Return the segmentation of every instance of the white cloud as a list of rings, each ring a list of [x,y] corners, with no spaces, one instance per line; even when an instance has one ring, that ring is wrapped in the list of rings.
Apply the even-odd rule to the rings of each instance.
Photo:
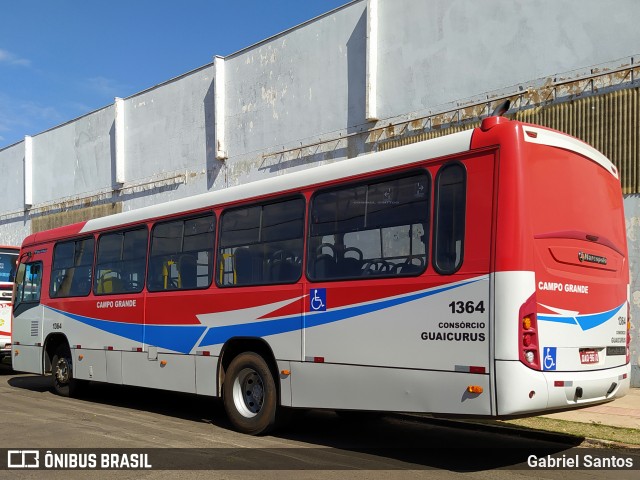
[[[27,67],[31,66],[31,61],[27,59],[18,56],[4,49],[0,49],[0,64],[4,64],[11,65]]]
[[[85,85],[88,89],[96,92],[100,94],[105,95],[112,97],[115,97],[121,94],[123,87],[113,80],[100,76],[85,79]]]
[[[59,124],[65,120],[64,116],[55,108],[50,106],[45,106],[29,100],[16,99],[4,93],[0,92],[0,148],[4,147],[7,143],[11,143],[19,141],[23,139],[25,135],[33,135],[42,132]]]

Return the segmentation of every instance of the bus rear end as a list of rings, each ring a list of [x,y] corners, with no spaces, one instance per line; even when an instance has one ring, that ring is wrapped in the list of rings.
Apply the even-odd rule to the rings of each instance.
[[[510,235],[522,244],[517,272],[496,272],[496,412],[500,416],[578,407],[611,400],[626,393],[629,387],[630,360],[629,275],[623,202],[617,170],[611,162],[591,147],[571,137],[543,128],[520,124],[517,130],[521,162],[515,182],[520,190],[514,213],[522,213]],[[498,234],[496,249],[499,258],[501,245],[510,240]],[[504,292],[509,292],[509,299],[500,299]],[[509,222],[503,215],[497,222]]]

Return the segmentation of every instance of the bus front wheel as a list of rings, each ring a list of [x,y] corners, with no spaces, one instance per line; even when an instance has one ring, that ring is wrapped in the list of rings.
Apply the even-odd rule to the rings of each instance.
[[[54,389],[57,394],[66,397],[73,397],[78,393],[79,387],[79,382],[73,378],[73,369],[70,349],[65,345],[61,345],[56,351],[52,359],[52,372]]]
[[[245,352],[233,359],[226,372],[223,387],[223,402],[228,418],[236,429],[243,433],[254,435],[264,434],[274,427],[276,421],[277,399],[277,391],[273,376],[265,360],[258,354],[251,352]]]

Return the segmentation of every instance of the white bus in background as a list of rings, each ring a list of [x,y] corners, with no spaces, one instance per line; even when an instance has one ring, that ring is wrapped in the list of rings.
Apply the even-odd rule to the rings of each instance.
[[[16,268],[19,252],[19,247],[0,246],[0,360],[11,355],[11,318],[12,298]]]

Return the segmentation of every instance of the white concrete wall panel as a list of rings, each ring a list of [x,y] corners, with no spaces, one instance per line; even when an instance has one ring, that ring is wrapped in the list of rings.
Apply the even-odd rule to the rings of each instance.
[[[66,197],[74,197],[112,187],[112,156],[114,136],[113,124],[114,120],[114,107],[110,106],[33,137],[33,206],[54,202]]]
[[[0,214],[3,212],[10,212],[23,210],[24,206],[24,164],[25,156],[24,141],[6,149],[0,152],[0,170],[2,172],[2,180],[0,190]]]
[[[25,155],[24,142],[21,142],[0,151],[0,170],[2,174],[2,181],[0,185],[0,245],[20,245],[25,236],[30,235],[30,224],[24,214],[24,161]]]
[[[213,144],[213,66],[207,66],[159,86],[125,99],[124,112],[125,147],[125,177],[128,182],[133,182],[163,174],[191,169],[201,171],[207,169],[207,158],[214,155]]]
[[[389,118],[415,111],[434,110],[437,106],[537,79],[613,61],[637,54],[639,37],[632,18],[640,16],[640,2],[632,0],[585,0],[577,3],[573,0],[487,0],[481,1],[459,0],[379,0],[378,118]]]
[[[226,85],[226,129],[231,184],[263,177],[270,171],[259,171],[261,154],[316,141],[323,135],[348,131],[351,127],[365,123],[366,45],[366,2],[358,2],[346,8],[256,45],[225,59]]]

